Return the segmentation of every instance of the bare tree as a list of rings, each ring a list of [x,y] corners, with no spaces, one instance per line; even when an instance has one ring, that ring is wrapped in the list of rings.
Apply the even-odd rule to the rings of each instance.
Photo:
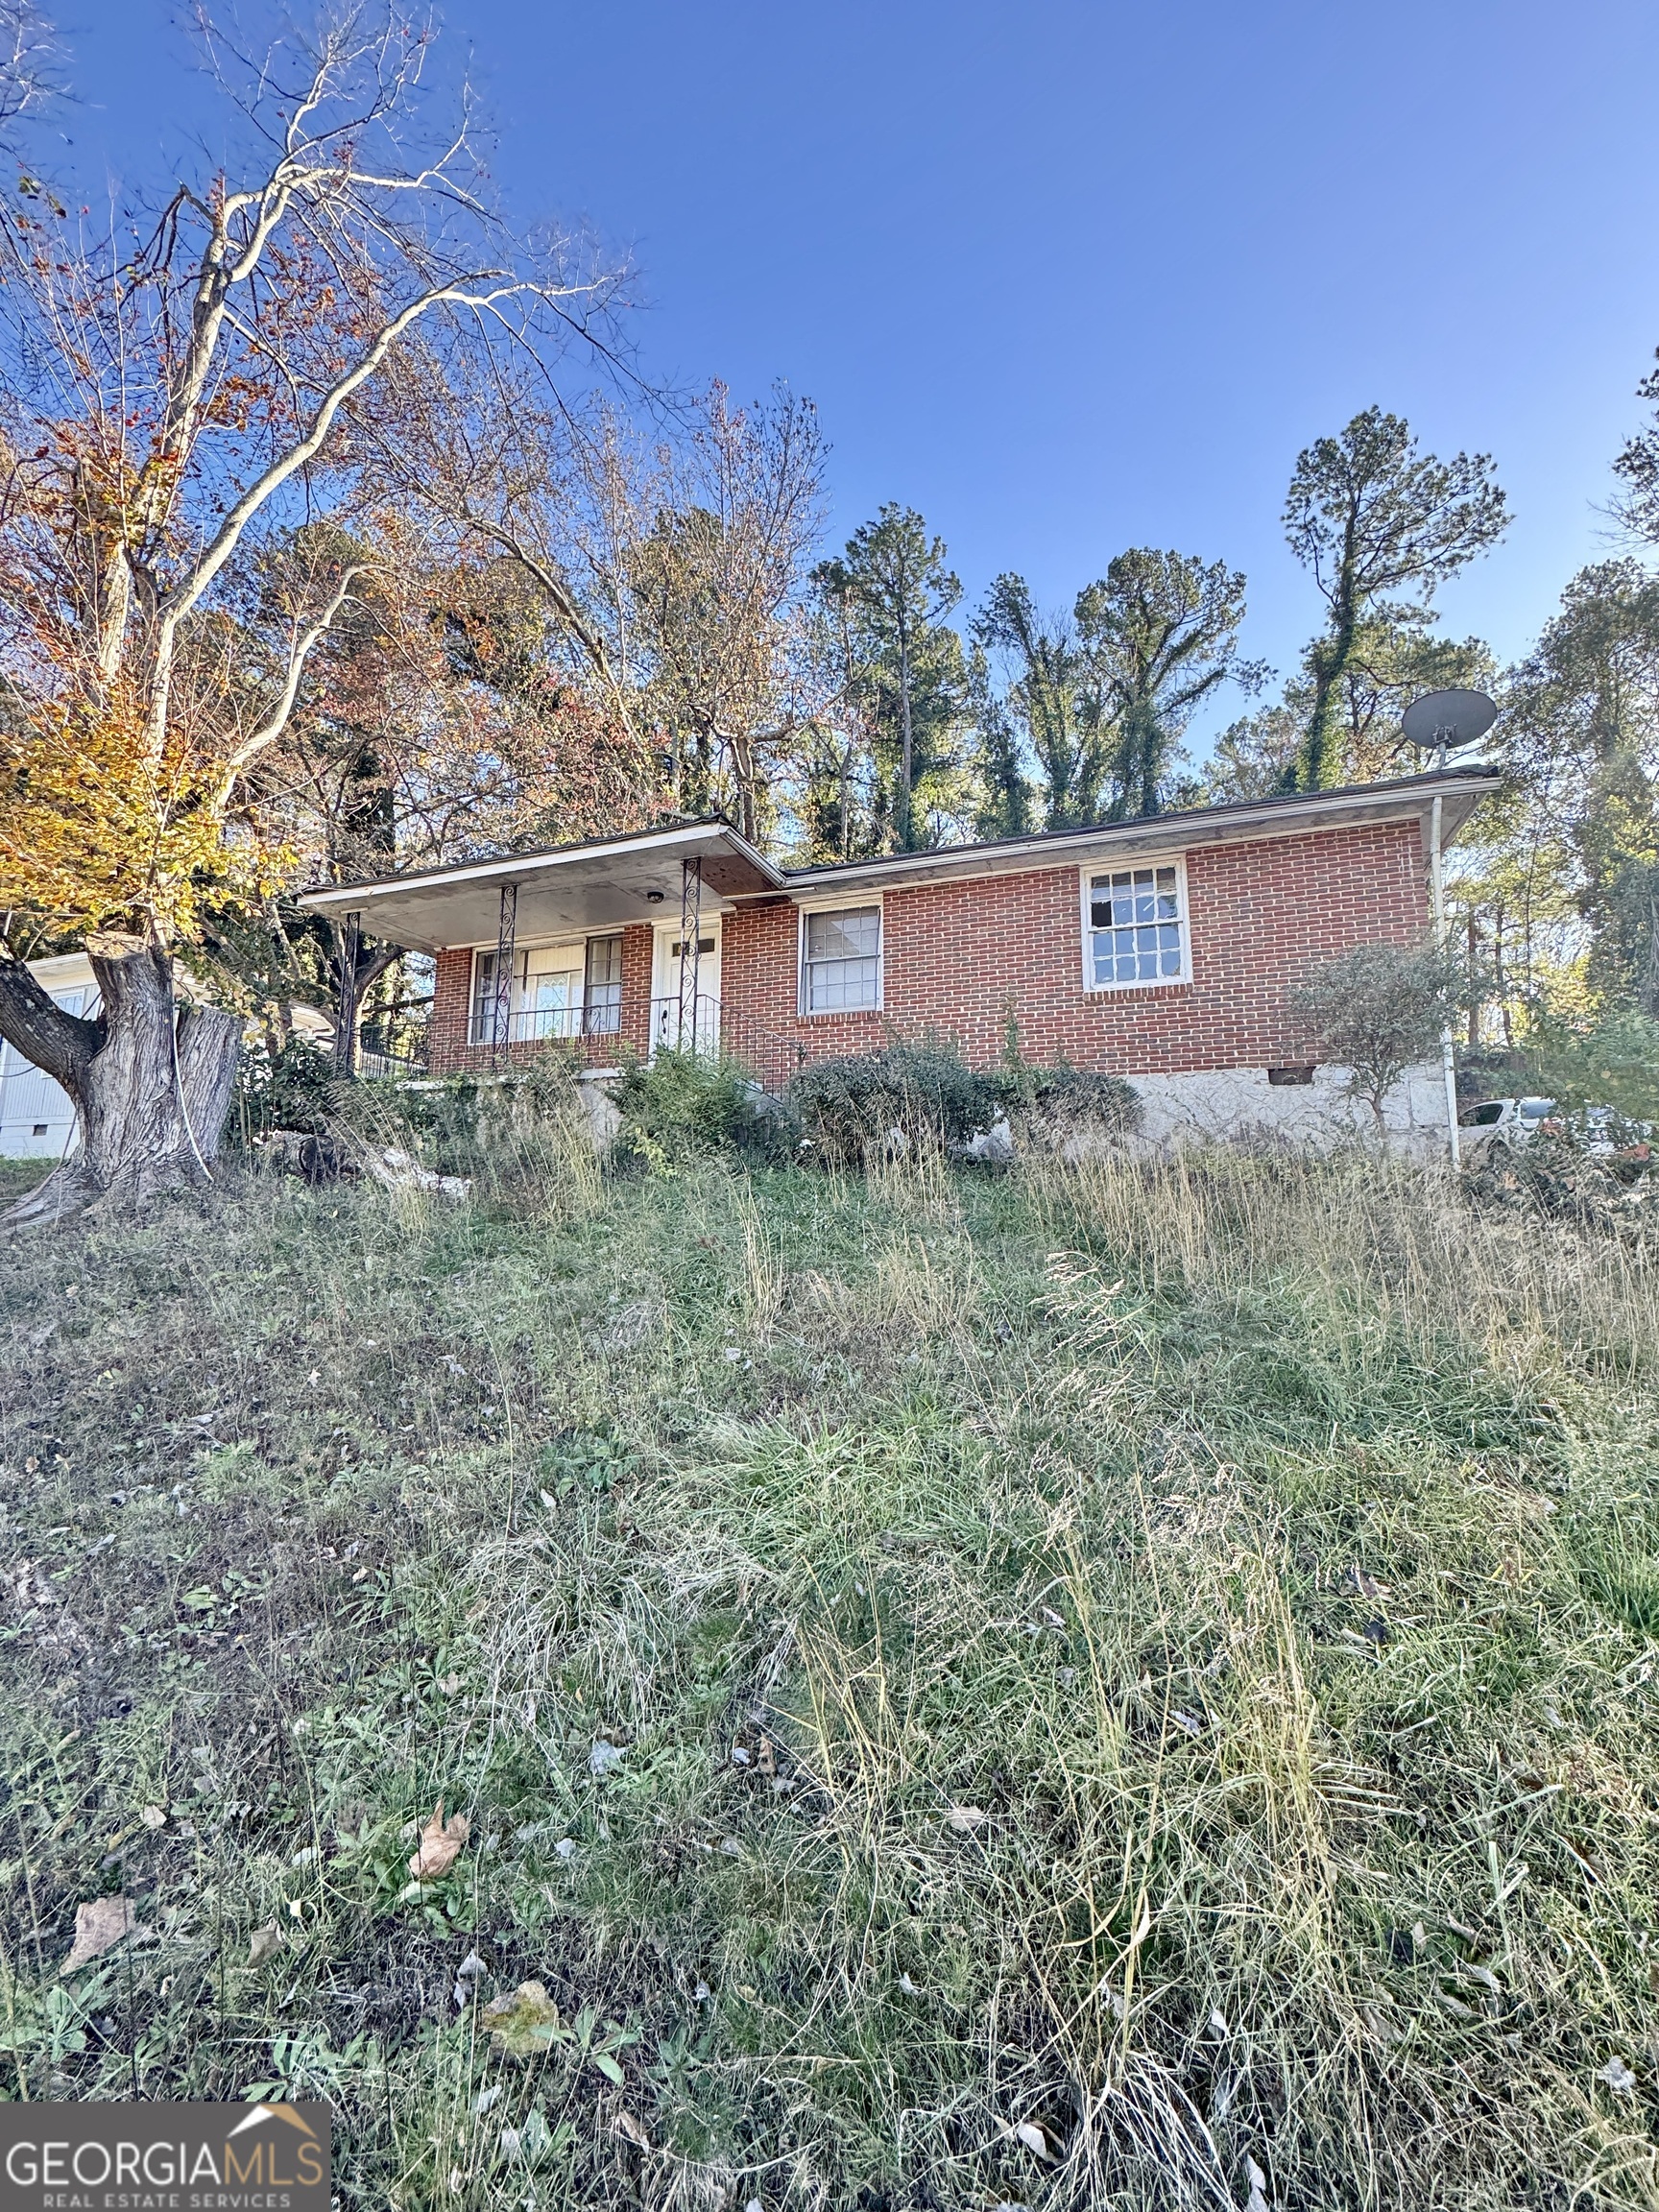
[[[562,638],[572,672],[596,685],[620,729],[636,733],[637,705],[620,600],[622,548],[636,534],[641,469],[615,404],[604,397],[569,397],[550,386],[543,362],[532,353],[493,349],[444,363],[421,346],[392,367],[366,425],[374,484],[398,511],[421,518],[434,546],[445,546],[455,560],[505,564],[541,601]]]
[[[811,557],[822,534],[824,447],[811,403],[782,393],[750,410],[733,409],[722,385],[709,392],[687,441],[659,449],[652,469],[631,490],[621,477],[612,494],[617,520],[618,586],[615,614],[666,752],[675,806],[685,811],[726,811],[751,839],[766,834],[773,775],[819,711],[805,594]]]
[[[23,118],[45,107],[60,91],[60,57],[51,23],[30,0],[0,0],[0,150],[12,148]],[[36,179],[24,179],[25,197],[38,197],[43,189]]]
[[[257,57],[241,54],[210,24],[203,35],[252,142],[245,181],[220,176],[180,180],[152,223],[93,241],[49,213],[18,212],[5,232],[8,390],[0,424],[0,658],[13,706],[0,733],[0,908],[88,949],[103,1010],[87,1022],[57,1009],[16,958],[0,958],[0,1034],[67,1088],[79,1113],[79,1149],[20,1212],[33,1215],[133,1199],[204,1176],[223,1122],[236,1049],[234,1020],[208,1008],[175,1016],[174,954],[200,932],[204,898],[257,891],[274,861],[248,793],[291,723],[310,657],[361,588],[369,562],[325,559],[289,580],[276,663],[244,666],[235,606],[238,586],[272,536],[322,512],[349,517],[364,494],[365,428],[381,380],[415,342],[451,371],[479,349],[522,348],[545,366],[606,307],[611,280],[562,240],[530,256],[515,250],[482,201],[464,87],[456,120],[434,136],[425,128],[428,34],[348,11]]]

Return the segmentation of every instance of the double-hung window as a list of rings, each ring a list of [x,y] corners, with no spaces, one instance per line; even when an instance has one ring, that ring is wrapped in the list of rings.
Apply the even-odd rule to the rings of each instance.
[[[1187,975],[1187,931],[1183,874],[1179,863],[1168,861],[1085,874],[1085,964],[1088,986],[1094,990],[1180,981]]]
[[[495,951],[479,952],[475,959],[470,1043],[484,1046],[497,1041],[497,1022],[504,1010],[505,1022],[502,1034],[507,1041],[544,1041],[569,1037],[577,1033],[583,996],[583,970],[578,953],[570,949],[533,949],[517,952],[512,964],[509,1001],[505,1009],[499,1007]]]
[[[472,1003],[469,1041],[473,1046],[493,1045],[497,1040],[498,994],[496,975],[497,953],[480,951],[474,955]]]
[[[575,1034],[581,1002],[582,972],[571,950],[556,951],[530,951],[524,958],[522,991],[522,1017],[514,1033],[537,1041],[569,1037]]]
[[[878,904],[833,909],[809,910],[803,916],[800,1005],[804,1015],[875,1009],[881,1004],[881,907]]]
[[[621,1024],[623,938],[618,934],[589,938],[586,943],[583,1018],[583,1032],[589,1036],[618,1034]]]

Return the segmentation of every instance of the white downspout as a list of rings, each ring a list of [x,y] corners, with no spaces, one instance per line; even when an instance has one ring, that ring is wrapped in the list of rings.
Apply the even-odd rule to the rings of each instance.
[[[1443,887],[1442,844],[1442,796],[1436,792],[1431,805],[1431,873],[1432,908],[1436,947],[1444,954],[1446,936]],[[1460,1171],[1460,1147],[1456,1100],[1455,1051],[1453,1030],[1449,1019],[1441,1028],[1441,1052],[1446,1099],[1450,1160],[1455,1173]]]

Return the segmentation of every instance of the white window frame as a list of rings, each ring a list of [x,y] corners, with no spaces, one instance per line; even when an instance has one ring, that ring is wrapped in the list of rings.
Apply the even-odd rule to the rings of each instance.
[[[797,1009],[799,1018],[810,1021],[853,1018],[884,1010],[886,933],[884,901],[879,893],[859,896],[817,899],[798,905],[797,985]],[[877,986],[875,1001],[870,1005],[857,1007],[811,1008],[808,1003],[807,963],[807,917],[814,914],[860,911],[874,907],[878,913]]]
[[[1084,991],[1092,997],[1181,987],[1191,982],[1191,924],[1184,853],[1108,858],[1082,866],[1079,873],[1080,949]],[[1095,981],[1092,942],[1092,878],[1149,867],[1155,870],[1171,866],[1175,869],[1181,964],[1178,974],[1125,980]]]
[[[539,1035],[529,1028],[517,1029],[516,1025],[529,1021],[535,1009],[517,1002],[517,977],[509,1005],[509,1041],[513,1043],[557,1043],[582,1036],[586,1005],[586,939],[572,941],[563,938],[539,944],[516,945],[514,954],[515,969],[523,962],[529,983],[528,962],[541,953],[569,954],[569,965],[550,972],[575,974],[575,989],[571,1004],[564,1010],[566,1027]],[[469,1049],[493,1044],[493,1037],[474,1035],[479,1009],[479,969],[484,958],[493,958],[499,948],[492,943],[473,947],[469,1004],[468,1034]]]

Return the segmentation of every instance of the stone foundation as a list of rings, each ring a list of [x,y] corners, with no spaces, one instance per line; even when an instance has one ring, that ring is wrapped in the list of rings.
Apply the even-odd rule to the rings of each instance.
[[[1264,1068],[1126,1076],[1143,1108],[1139,1142],[1163,1151],[1183,1142],[1211,1141],[1281,1142],[1301,1149],[1321,1150],[1375,1133],[1369,1106],[1343,1094],[1349,1070],[1339,1066],[1318,1066],[1308,1084],[1272,1084]],[[1442,1071],[1436,1063],[1412,1068],[1383,1101],[1390,1147],[1426,1164],[1448,1157],[1447,1112]]]

